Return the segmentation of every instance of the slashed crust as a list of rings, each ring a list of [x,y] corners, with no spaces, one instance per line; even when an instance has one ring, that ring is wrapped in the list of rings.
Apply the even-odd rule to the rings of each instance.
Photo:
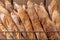
[[[6,37],[5,39],[7,38],[7,39],[12,39],[11,35],[9,33],[5,27],[2,23],[1,19],[0,19],[0,29],[2,32],[0,32],[0,33],[2,33],[2,35],[3,35]],[[4,38],[3,39],[4,39]]]
[[[57,29],[58,32],[59,30],[58,34],[59,33],[60,36],[60,14],[58,11],[59,10],[54,10],[53,14],[52,15],[52,20],[55,24]]]
[[[4,27],[5,25],[8,31],[13,31],[17,33],[12,33],[14,39],[15,38],[19,39],[19,33],[15,31],[19,31],[17,27],[14,23],[11,17],[10,16],[9,12],[4,8],[0,6],[0,7],[2,10],[1,9],[2,15],[4,15],[3,19],[1,15],[1,17],[2,23],[3,21]]]
[[[33,3],[30,2],[29,0],[27,4],[27,12],[29,16],[33,26],[33,25],[34,31],[37,31],[41,33],[36,33],[36,35],[39,40],[41,38],[43,40],[47,39],[47,37],[44,31],[43,31],[41,24],[40,24],[39,20],[33,5]],[[43,32],[42,34],[41,32]],[[40,31],[41,31],[41,32]]]
[[[13,20],[19,29],[20,33],[21,31],[24,37],[26,37],[26,33],[22,32],[24,31],[26,31],[25,28],[20,19],[19,16],[18,16],[16,11],[12,11],[14,12],[11,12],[11,16]]]
[[[56,31],[56,27],[53,21],[50,20],[48,14],[45,9],[43,3],[41,3],[38,9],[37,13],[39,17],[39,19],[40,21],[43,26],[44,31],[49,32],[47,31],[51,31],[48,33],[47,32],[47,36],[50,38],[59,38],[59,36],[57,32],[51,32],[52,31]]]
[[[3,8],[4,6],[4,5],[0,0],[0,4]]]
[[[53,11],[58,9],[57,0],[52,0],[50,4],[48,6],[48,10],[51,17],[53,13]]]
[[[33,33],[30,33],[33,32],[32,26],[30,22],[29,18],[24,10],[23,7],[19,6],[16,4],[15,6],[16,6],[18,13],[18,14],[24,26],[24,25],[27,32],[27,35],[29,39],[32,39],[35,38],[35,35]],[[30,32],[30,31],[32,31]],[[34,37],[33,37],[34,36]]]
[[[13,9],[13,4],[10,3],[9,0],[5,0],[5,7],[10,13]]]

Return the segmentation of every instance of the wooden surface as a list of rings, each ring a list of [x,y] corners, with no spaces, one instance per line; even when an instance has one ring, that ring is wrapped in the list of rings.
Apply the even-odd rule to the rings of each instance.
[[[21,4],[26,4],[28,0],[13,0],[13,1],[18,2],[16,3],[23,5]],[[40,2],[44,2],[44,0],[29,0],[38,4],[40,4]],[[46,7],[49,5],[52,0],[46,0]],[[60,0],[57,0],[58,5],[58,9],[60,13]],[[0,0],[0,1],[4,2],[4,0]],[[12,0],[10,0],[8,0],[10,1]]]
[[[28,0],[13,0],[19,4],[26,4]],[[44,1],[45,0],[29,0],[38,4],[41,4],[39,3]]]

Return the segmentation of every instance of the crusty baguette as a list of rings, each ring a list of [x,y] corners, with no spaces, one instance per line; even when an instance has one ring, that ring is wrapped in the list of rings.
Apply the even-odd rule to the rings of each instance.
[[[52,16],[52,20],[55,24],[57,29],[58,32],[59,30],[58,34],[59,33],[60,36],[60,14],[58,11],[59,10],[54,10]]]
[[[2,23],[1,19],[0,19],[0,30],[2,30],[2,34],[4,34],[6,38],[5,39],[12,39],[11,35],[9,33],[5,27]],[[3,38],[4,39],[4,38]]]
[[[34,39],[35,37],[35,35],[29,31],[32,31],[33,32],[32,26],[30,22],[29,18],[23,8],[24,7],[19,6],[18,7],[16,3],[15,5],[17,9],[18,13],[18,14],[21,20],[24,25],[27,32],[27,35],[29,39]],[[34,36],[34,37],[33,38],[33,36]]]
[[[15,2],[13,2],[14,6],[14,8],[16,11],[18,7],[19,9],[19,5]]]
[[[0,4],[0,18],[1,18],[2,22],[7,30],[7,26],[4,24],[4,14],[8,14],[9,12],[3,7]],[[9,35],[8,32],[7,35]],[[13,36],[10,34],[10,36]],[[3,14],[3,13],[5,13]]]
[[[6,24],[5,26],[5,18],[4,18],[6,14],[7,15],[9,15],[9,13],[5,8],[0,5],[0,12],[1,10],[0,14],[1,12],[0,17],[2,21],[2,22],[8,31],[7,26]],[[11,34],[10,33],[10,35],[11,35]],[[5,15],[4,15],[4,14],[5,14]]]
[[[20,19],[19,16],[18,16],[16,11],[12,11],[14,12],[11,12],[11,16],[13,20],[19,29],[20,33],[21,32],[25,31],[25,28]],[[26,37],[26,33],[22,33],[24,37]]]
[[[10,0],[5,0],[5,8],[9,11],[11,12],[13,9],[13,5],[8,1]]]
[[[18,31],[18,30],[16,26],[12,20],[12,18],[10,16],[9,12],[7,10],[0,6],[2,14],[4,14],[4,17],[3,18],[1,17],[3,23],[9,31]],[[15,37],[13,38],[17,37],[15,38],[19,38],[18,35],[19,37],[19,33],[18,32],[13,34],[17,34],[13,36]],[[3,10],[4,10],[4,11],[3,12]]]
[[[55,24],[53,23],[54,22],[50,20],[47,11],[45,9],[43,3],[40,4],[39,8],[38,7],[37,13],[39,17],[39,19],[42,25],[43,25],[43,29],[44,29],[44,31],[48,32],[47,35],[49,38],[53,39],[53,38],[59,38],[59,36],[57,32],[54,33],[54,31],[56,31],[56,27]],[[49,31],[49,32],[48,31]],[[51,31],[51,32],[50,32]],[[53,31],[53,32],[52,32]]]
[[[27,7],[27,12],[30,18],[34,29],[34,31],[38,31],[38,33],[36,33],[36,35],[38,39],[44,40],[47,39],[47,37],[44,31],[42,28],[42,27],[39,21],[38,17],[35,10],[35,11],[33,3],[30,2],[29,0],[27,4],[28,7]],[[41,32],[43,32],[42,34]],[[41,31],[41,32],[40,31]],[[40,33],[39,32],[40,32]]]
[[[4,5],[0,0],[0,4],[3,8],[4,6]]]
[[[13,34],[13,33],[9,31],[13,30],[11,29],[12,27],[12,23],[9,23],[9,21],[7,21],[11,19],[9,19],[7,20],[6,14],[5,16],[4,13],[1,13],[1,19],[4,25],[10,33],[12,36]],[[4,15],[4,16],[3,17],[3,15]]]
[[[57,0],[52,0],[48,7],[48,9],[50,16],[52,16],[54,9],[55,11],[58,7],[57,4]]]
[[[0,11],[5,14],[8,15],[9,15],[9,13],[5,8],[0,5]]]
[[[52,16],[52,21],[56,24],[60,23],[60,12],[59,14],[58,10],[54,10]]]

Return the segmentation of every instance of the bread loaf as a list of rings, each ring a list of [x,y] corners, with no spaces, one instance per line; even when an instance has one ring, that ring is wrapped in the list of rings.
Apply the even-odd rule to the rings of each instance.
[[[39,21],[38,17],[34,8],[34,6],[32,2],[28,1],[27,6],[27,12],[29,16],[33,26],[34,30],[34,31],[38,31],[34,34],[36,34],[37,38],[43,40],[47,39],[47,37],[43,29],[42,28],[42,27]],[[42,32],[44,33],[40,33],[40,31]]]

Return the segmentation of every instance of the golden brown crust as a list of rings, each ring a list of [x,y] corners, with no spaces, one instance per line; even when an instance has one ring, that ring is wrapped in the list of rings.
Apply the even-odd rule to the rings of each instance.
[[[42,2],[40,5],[34,4],[32,2],[28,1],[27,5],[23,5],[21,6],[14,2],[13,3],[15,4],[11,4],[9,1],[11,0],[4,0],[4,4],[5,3],[4,5],[0,0],[0,40],[1,38],[8,39],[12,39],[10,40],[16,39],[17,40],[18,39],[25,40],[25,38],[28,40],[27,38],[31,39],[35,39],[39,40],[37,39],[45,40],[46,39],[47,40],[47,38],[51,38],[51,40],[53,40],[54,37],[54,39],[55,40],[55,39],[58,40],[59,37],[60,39],[60,32],[56,32],[56,31],[60,31],[60,17],[59,19],[60,15],[57,9],[58,9],[57,0],[52,0],[48,7],[48,8],[47,10],[43,4]],[[34,34],[33,32],[34,30]]]
[[[0,4],[3,8],[4,6],[4,5],[0,0]]]
[[[25,28],[22,23],[19,17],[20,16],[18,16],[16,11],[15,11],[11,13],[11,16],[13,20],[19,29],[20,32],[26,31]],[[24,37],[26,37],[26,33],[22,33]]]
[[[37,12],[38,15],[41,23],[42,24],[44,29],[46,32],[49,31],[56,31],[56,27],[54,23],[52,23],[54,22],[50,20],[48,14],[45,9],[43,4],[40,4],[40,7]],[[58,33],[57,32],[53,33],[55,32],[50,32],[46,34],[48,35],[47,36],[50,38],[59,38]]]
[[[12,39],[11,35],[9,34],[9,32],[7,32],[7,30],[5,27],[2,23],[1,19],[0,19],[0,30],[2,30],[2,34],[5,35],[6,38],[5,39]],[[3,39],[4,39],[4,38]]]
[[[9,30],[9,29],[11,30],[14,31],[14,30],[17,31],[17,28],[16,25],[13,22],[7,10],[1,7],[2,9],[0,9],[5,11],[1,11],[2,13],[0,13],[4,15],[4,17],[2,18],[2,16],[1,16],[1,19],[4,19],[2,20],[3,24],[6,26],[7,29]],[[3,12],[6,11],[6,12]],[[12,29],[15,28],[15,29]],[[5,13],[6,13],[6,14]],[[11,29],[10,28],[11,28]],[[17,38],[18,38],[18,37]]]
[[[10,16],[9,12],[3,7],[0,5],[1,17],[1,19],[4,25],[7,29],[7,30],[12,31],[19,31],[17,28],[17,27],[14,23],[11,17]],[[15,37],[19,39],[18,35],[19,37],[19,33],[18,32],[13,34],[15,34],[14,37],[12,32],[12,35],[14,39]],[[6,34],[8,35],[8,33]],[[10,34],[11,34],[11,33],[10,32]],[[8,38],[9,38],[10,37],[8,37]]]
[[[51,17],[52,15],[54,10],[57,10],[58,6],[57,5],[57,0],[52,0],[48,7],[48,10]]]
[[[60,31],[60,13],[56,10],[55,9],[52,15],[52,20],[55,24],[58,32],[59,31]],[[60,32],[59,33],[60,36]]]
[[[60,15],[60,12],[59,14],[58,10],[54,10],[52,16],[52,21],[56,24],[60,23],[60,17],[59,19]]]
[[[42,40],[47,39],[47,37],[45,33],[42,28],[41,24],[40,23],[37,15],[34,8],[33,3],[29,2],[28,1],[27,6],[28,6],[27,11],[32,23],[34,30],[35,31],[41,32],[40,31],[44,33],[36,33],[36,35],[38,39],[41,38]]]
[[[9,11],[11,12],[13,9],[13,5],[8,1],[10,0],[5,0],[5,8]]]
[[[5,8],[0,5],[0,12],[5,14],[8,15],[9,15],[9,13]]]
[[[35,36],[32,32],[31,34],[30,31],[33,31],[29,18],[24,10],[20,5],[17,9],[18,10],[18,14],[23,24],[24,25],[27,32],[28,38],[31,39],[35,38]],[[16,5],[16,7],[17,7],[17,6]],[[29,32],[29,33],[28,34],[28,32]],[[33,36],[34,36],[34,37],[33,38]]]

